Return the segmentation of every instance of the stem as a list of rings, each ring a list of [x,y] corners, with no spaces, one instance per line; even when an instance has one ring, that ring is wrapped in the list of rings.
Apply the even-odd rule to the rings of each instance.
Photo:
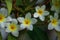
[[[18,40],[31,40],[28,34],[27,35],[27,30],[26,29],[21,31],[20,32],[20,36],[19,34]]]
[[[58,40],[60,40],[60,32],[57,32]]]

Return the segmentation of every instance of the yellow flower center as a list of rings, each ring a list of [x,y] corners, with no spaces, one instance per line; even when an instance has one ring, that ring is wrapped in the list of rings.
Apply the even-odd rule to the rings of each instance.
[[[30,25],[31,23],[31,21],[29,20],[24,20],[23,24],[24,23],[26,25]]]
[[[0,22],[3,22],[5,20],[5,16],[2,14],[0,14]]]
[[[38,10],[38,14],[41,15],[43,14],[43,10]]]
[[[13,24],[13,23],[9,25],[10,32],[11,30],[12,32],[16,30],[17,28],[16,29],[16,24]]]
[[[58,23],[57,19],[53,19],[51,22],[53,26],[56,26]]]

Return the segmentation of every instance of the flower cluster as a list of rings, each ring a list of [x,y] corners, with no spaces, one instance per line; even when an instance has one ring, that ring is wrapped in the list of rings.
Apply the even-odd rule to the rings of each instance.
[[[40,17],[38,18],[42,21],[46,20],[45,19],[45,16],[49,15],[49,13],[46,9],[45,11],[46,7],[45,5],[40,6],[42,7],[39,6],[35,7],[36,12],[33,14],[33,18],[34,17],[33,19],[30,12],[29,12],[24,16],[26,17],[18,17],[17,19],[15,18],[10,17],[12,16],[7,16],[8,14],[6,9],[5,8],[1,8],[0,13],[0,27],[1,29],[5,29],[6,32],[10,33],[15,36],[18,37],[19,33],[19,31],[24,29],[31,30],[32,32],[33,28],[33,24],[37,23],[38,20],[36,18]],[[51,10],[54,10],[55,11],[54,16],[54,17],[50,15],[50,23],[48,25],[48,29],[50,30],[55,29],[56,31],[60,31],[60,20],[58,20],[59,6],[60,8],[58,1],[57,2],[57,3],[52,1],[53,3],[52,8],[51,6]],[[18,24],[19,21],[20,24]],[[3,11],[4,11],[4,12],[3,13]],[[5,13],[5,14],[4,15],[4,13]]]

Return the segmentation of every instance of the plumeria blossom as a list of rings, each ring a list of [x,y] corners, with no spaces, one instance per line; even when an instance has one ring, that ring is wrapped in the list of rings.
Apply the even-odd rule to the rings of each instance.
[[[7,9],[3,8],[1,8],[0,11],[0,25],[2,29],[5,25],[7,14],[8,14]]]
[[[11,19],[9,21],[12,23],[7,22],[9,23],[6,23],[6,28],[7,26],[6,31],[6,32],[11,33],[12,33],[13,36],[18,37],[19,33],[19,26],[16,24],[18,23],[16,19],[12,19],[11,17],[7,17]]]
[[[52,0],[52,5],[51,10],[54,11],[58,12],[59,14],[60,10],[60,0]]]
[[[34,18],[31,18],[31,13],[27,13],[24,19],[24,17],[18,17],[17,20],[21,23],[20,28],[21,29],[25,29],[26,27],[27,30],[31,30],[32,32],[33,28],[33,24],[34,24],[38,21]]]
[[[38,6],[34,9],[36,9],[36,13],[35,11],[34,16],[35,18],[39,17],[40,20],[43,21],[45,20],[45,16],[49,15],[49,12],[47,11],[45,11],[46,6],[44,5],[40,7]]]
[[[7,33],[7,31],[9,31],[12,32],[13,35],[17,37],[19,33],[18,33],[18,29],[17,28],[18,26],[17,26],[17,23],[18,23],[17,20],[13,18],[13,19],[10,16],[8,16],[8,12],[7,12],[7,9],[3,8],[0,9],[0,29],[2,36],[3,39],[6,39],[8,35],[9,32]],[[12,29],[9,29],[10,26],[10,24],[11,26],[13,25],[13,26],[15,26],[16,29],[14,29],[14,27],[12,27]],[[5,28],[7,27],[7,29],[6,29],[7,31],[5,31]],[[12,30],[16,30],[12,32]],[[11,22],[13,22],[12,24]],[[9,30],[7,30],[8,28]],[[7,23],[9,23],[7,24]],[[14,23],[16,23],[14,24]],[[9,24],[9,25],[8,25]]]
[[[50,30],[55,29],[56,31],[60,31],[60,20],[58,18],[58,14],[56,13],[55,12],[54,17],[50,16],[50,21],[51,21],[48,26],[49,31]]]
[[[9,33],[5,32],[5,29],[4,29],[6,21],[6,17],[8,16],[8,12],[6,8],[1,8],[0,11],[0,30],[2,38],[4,40],[7,38],[8,34]]]

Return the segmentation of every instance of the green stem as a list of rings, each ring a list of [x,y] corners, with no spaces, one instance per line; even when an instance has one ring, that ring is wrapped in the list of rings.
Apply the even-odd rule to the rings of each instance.
[[[27,30],[26,29],[21,31],[20,32],[20,36],[19,34],[18,40],[30,40],[30,38],[28,34],[27,35]]]
[[[57,32],[58,40],[60,40],[60,32]]]

